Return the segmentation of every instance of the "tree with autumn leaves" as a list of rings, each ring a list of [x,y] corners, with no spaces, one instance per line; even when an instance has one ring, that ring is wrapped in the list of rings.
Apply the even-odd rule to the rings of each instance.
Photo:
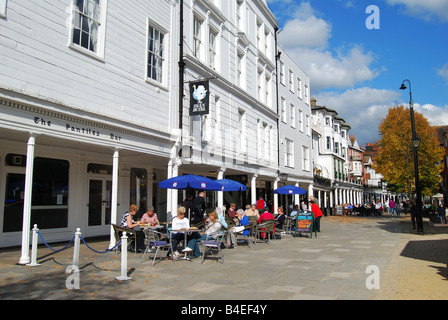
[[[408,193],[409,197],[415,192],[414,179],[414,171],[413,148],[411,140],[412,134],[411,128],[410,109],[403,106],[397,106],[390,109],[386,117],[382,121],[379,126],[380,139],[379,142],[379,154],[374,160],[374,169],[383,176],[388,185],[389,191]],[[431,195],[437,192],[439,188],[441,165],[441,161],[444,155],[444,150],[439,144],[436,131],[421,113],[414,112],[415,125],[417,136],[422,140],[418,149],[419,170],[420,186],[422,195]]]

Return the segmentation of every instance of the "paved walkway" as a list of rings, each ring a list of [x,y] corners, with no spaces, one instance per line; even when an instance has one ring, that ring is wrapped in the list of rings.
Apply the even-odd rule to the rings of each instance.
[[[365,272],[368,266],[377,266],[381,273],[392,257],[402,239],[408,235],[408,228],[399,222],[406,218],[379,217],[365,218],[364,217],[322,217],[321,226],[322,232],[312,239],[305,237],[296,238],[285,234],[281,240],[272,240],[270,244],[258,243],[250,248],[241,245],[234,249],[224,249],[224,264],[213,260],[206,260],[202,265],[200,259],[189,261],[161,261],[152,267],[150,261],[140,263],[141,254],[128,253],[129,281],[119,281],[115,279],[121,272],[120,256],[113,252],[98,254],[81,244],[80,270],[80,289],[68,289],[65,283],[69,274],[64,273],[67,267],[72,264],[73,247],[56,254],[45,247],[39,247],[38,254],[39,267],[29,267],[17,265],[20,255],[18,250],[0,250],[0,299],[126,299],[177,300],[230,300],[234,301],[255,300],[342,299],[370,300],[375,290],[366,288],[366,280],[371,274]],[[108,247],[108,242],[87,242],[94,250],[101,251]]]

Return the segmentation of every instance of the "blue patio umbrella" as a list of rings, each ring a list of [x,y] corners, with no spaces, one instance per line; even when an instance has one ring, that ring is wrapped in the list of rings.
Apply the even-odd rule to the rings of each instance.
[[[278,188],[273,191],[273,193],[278,194],[304,194],[308,193],[303,189],[299,187],[292,185],[286,185],[282,187],[280,187]]]
[[[223,185],[215,181],[205,177],[189,174],[191,175],[183,175],[175,177],[159,182],[159,188],[176,189],[192,189],[214,191],[223,191]]]
[[[246,191],[247,187],[239,182],[233,180],[227,179],[218,179],[217,182],[223,185],[224,189],[221,191]]]

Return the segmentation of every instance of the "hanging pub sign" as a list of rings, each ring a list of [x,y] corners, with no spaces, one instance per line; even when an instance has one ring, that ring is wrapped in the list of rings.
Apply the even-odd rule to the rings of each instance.
[[[209,83],[206,79],[202,81],[199,81],[190,83],[190,116],[209,114]]]

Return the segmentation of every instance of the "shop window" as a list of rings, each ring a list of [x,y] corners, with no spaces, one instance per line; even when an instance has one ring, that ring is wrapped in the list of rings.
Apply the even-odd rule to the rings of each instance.
[[[34,165],[31,211],[31,225],[37,224],[40,229],[65,228],[68,226],[68,222],[69,170],[70,166],[68,161],[55,159],[43,158],[35,158]],[[8,173],[6,178],[5,199],[5,204],[3,220],[3,232],[13,232],[22,230],[25,174],[15,173]]]

